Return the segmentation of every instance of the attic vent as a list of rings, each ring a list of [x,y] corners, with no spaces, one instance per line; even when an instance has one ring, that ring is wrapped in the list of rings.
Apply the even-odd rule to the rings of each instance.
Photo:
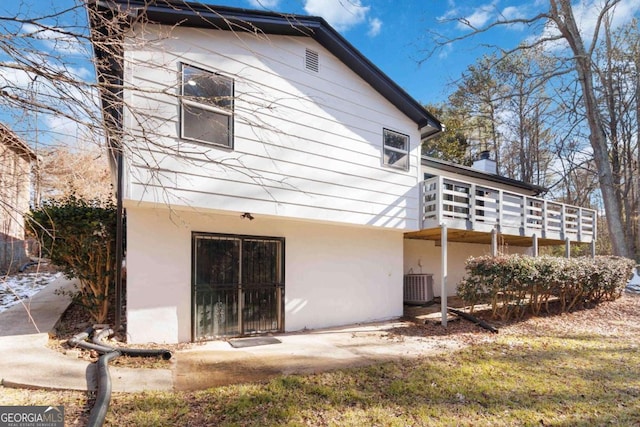
[[[314,72],[318,72],[319,70],[319,53],[308,49],[306,49],[305,56],[305,65],[306,69]]]

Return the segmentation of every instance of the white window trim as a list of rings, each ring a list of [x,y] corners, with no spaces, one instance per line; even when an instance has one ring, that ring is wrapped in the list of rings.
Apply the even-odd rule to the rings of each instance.
[[[212,105],[199,102],[184,95],[184,68],[189,67],[201,70],[228,79],[232,82],[232,98],[235,97],[234,91],[235,85],[235,80],[218,72],[205,68],[187,63],[180,63],[180,138],[185,140],[194,141],[203,144],[234,150],[234,114],[235,104],[234,99],[232,99],[233,111],[226,110]],[[229,139],[228,144],[222,144],[214,142],[186,136],[184,126],[185,123],[183,105],[186,105],[215,113],[224,115],[231,118],[229,126]]]
[[[382,143],[383,148],[382,151],[382,161],[384,166],[400,170],[408,171],[410,168],[410,136],[406,134],[386,128],[383,128]],[[385,140],[385,132],[389,132],[406,138],[407,145],[407,149],[403,150],[393,147],[386,145]],[[385,160],[385,151],[392,151],[406,155],[407,161],[406,167],[404,166],[397,166],[393,164],[387,163]]]

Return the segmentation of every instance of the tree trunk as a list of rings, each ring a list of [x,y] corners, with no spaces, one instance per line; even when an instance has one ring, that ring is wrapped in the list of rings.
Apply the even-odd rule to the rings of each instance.
[[[608,229],[610,234],[613,254],[620,256],[632,257],[629,243],[624,230],[621,216],[622,212],[621,203],[618,197],[612,169],[609,159],[607,141],[602,120],[599,114],[596,95],[593,83],[593,78],[591,54],[586,50],[575,20],[570,0],[550,0],[550,16],[569,45],[574,55],[575,67],[583,94],[586,115],[590,133],[589,140],[592,147],[604,204]]]

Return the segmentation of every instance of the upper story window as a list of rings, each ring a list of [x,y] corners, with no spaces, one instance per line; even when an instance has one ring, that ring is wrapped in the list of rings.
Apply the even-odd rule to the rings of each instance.
[[[389,166],[405,170],[409,170],[409,136],[393,131],[387,129],[383,129],[383,164]]]
[[[234,93],[233,80],[229,78],[194,66],[182,64],[181,105],[181,137],[187,139],[233,148],[233,99]]]

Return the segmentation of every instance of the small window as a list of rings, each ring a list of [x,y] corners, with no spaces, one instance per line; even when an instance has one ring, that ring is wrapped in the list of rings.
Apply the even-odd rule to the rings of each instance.
[[[218,74],[192,66],[183,64],[182,68],[181,133],[182,138],[233,148],[233,80]]]
[[[409,136],[386,129],[384,129],[383,132],[384,143],[383,152],[383,164],[389,166],[401,169],[408,170],[409,168]]]

